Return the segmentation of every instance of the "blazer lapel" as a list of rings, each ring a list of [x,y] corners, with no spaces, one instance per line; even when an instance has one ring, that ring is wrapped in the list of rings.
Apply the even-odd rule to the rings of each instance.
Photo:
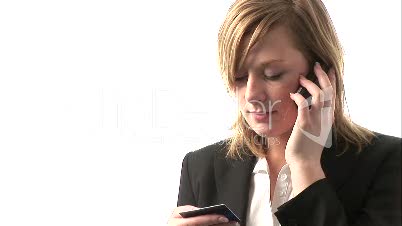
[[[249,188],[252,171],[255,165],[256,159],[255,157],[246,157],[242,160],[230,160],[225,158],[224,155],[216,155],[214,164],[215,172],[215,177],[217,189],[217,198],[219,203],[226,204],[241,220],[241,225],[245,224],[248,203],[249,193]]]
[[[340,150],[336,144],[336,140],[330,148],[324,148],[321,158],[321,165],[326,176],[331,185],[335,188],[336,191],[340,190],[345,183],[351,175],[351,173],[356,165],[356,161],[358,156],[356,150],[350,148],[346,151]]]

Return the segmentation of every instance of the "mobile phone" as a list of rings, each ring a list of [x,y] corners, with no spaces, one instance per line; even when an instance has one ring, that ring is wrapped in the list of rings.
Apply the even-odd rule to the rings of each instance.
[[[220,205],[215,205],[202,208],[195,210],[187,211],[179,213],[183,218],[186,218],[198,216],[210,214],[217,214],[225,216],[229,221],[233,221],[240,222],[240,219],[224,204],[218,204]]]
[[[318,86],[320,87],[318,79],[316,75],[315,76],[314,68],[314,64],[310,69],[310,71],[306,77],[306,78],[314,83]],[[305,87],[301,86],[300,86],[298,90],[296,92],[300,94],[307,100],[311,97],[311,95]],[[320,62],[320,64],[323,70],[327,73],[328,73],[329,67],[325,64]]]

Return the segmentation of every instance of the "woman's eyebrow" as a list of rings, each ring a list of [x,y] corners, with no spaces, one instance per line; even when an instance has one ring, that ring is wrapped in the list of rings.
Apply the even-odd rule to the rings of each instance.
[[[256,63],[254,67],[257,69],[261,69],[270,67],[273,65],[271,64],[278,63],[286,61],[282,59],[269,59],[271,60],[267,60]],[[248,69],[247,65],[243,65],[245,66],[239,69],[241,70],[238,71],[242,72],[247,71],[244,69]]]
[[[284,62],[286,60],[280,59],[270,59],[268,60],[262,61],[257,63],[255,67],[255,68],[260,70],[269,67],[271,67],[273,63],[274,63]],[[243,66],[238,69],[235,74],[242,74],[246,72],[249,67],[247,65],[243,64]]]
[[[274,59],[272,60],[265,61],[258,63],[261,65],[265,67],[269,67],[270,66],[274,63],[284,62],[284,60],[282,59]]]

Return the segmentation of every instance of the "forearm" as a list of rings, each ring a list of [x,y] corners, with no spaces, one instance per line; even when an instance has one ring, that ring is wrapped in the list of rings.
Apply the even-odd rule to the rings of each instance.
[[[290,161],[289,166],[291,173],[292,184],[293,190],[292,189],[293,197],[297,195],[308,187],[315,182],[326,177],[323,171],[320,163],[310,162],[302,162],[298,161],[300,162],[291,162]]]
[[[332,188],[325,178],[315,182],[304,190],[299,194],[278,208],[278,210],[275,214],[281,225],[317,226],[353,226],[348,224],[346,214],[341,204]]]

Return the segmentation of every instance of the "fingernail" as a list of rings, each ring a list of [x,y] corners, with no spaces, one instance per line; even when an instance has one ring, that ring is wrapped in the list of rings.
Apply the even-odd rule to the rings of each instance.
[[[294,100],[294,93],[290,93],[290,99]]]
[[[226,223],[230,221],[226,218],[224,217],[220,217],[218,218],[219,222]]]
[[[319,62],[315,62],[315,66],[317,67],[321,67],[320,63]]]

